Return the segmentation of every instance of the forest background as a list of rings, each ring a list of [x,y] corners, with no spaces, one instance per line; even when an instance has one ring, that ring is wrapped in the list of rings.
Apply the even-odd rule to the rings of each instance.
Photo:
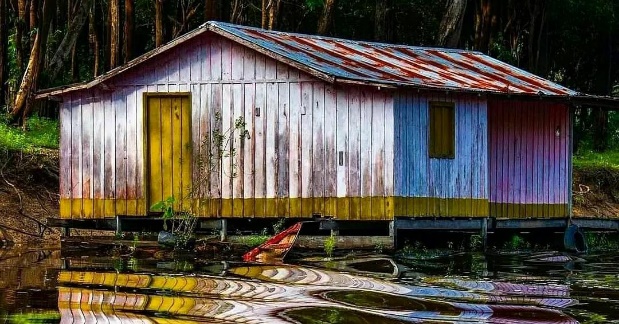
[[[57,119],[57,107],[52,103],[34,101],[36,90],[89,80],[193,29],[206,21],[215,20],[284,31],[421,46],[453,47],[480,51],[575,90],[590,94],[619,96],[619,0],[289,0],[0,0],[0,111],[6,116],[0,126],[0,146],[10,146],[20,134],[3,139],[16,131],[12,125],[28,127],[27,117],[34,115]],[[578,156],[604,156],[611,164],[619,164],[619,114],[602,107],[577,106],[573,109],[575,130],[574,150]],[[35,132],[44,133],[46,128],[53,132],[54,124],[34,118]],[[57,137],[46,134],[41,146],[56,146]]]

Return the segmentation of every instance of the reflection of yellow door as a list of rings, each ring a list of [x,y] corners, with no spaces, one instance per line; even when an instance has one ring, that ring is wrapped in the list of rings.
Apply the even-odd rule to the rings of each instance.
[[[182,202],[182,209],[189,212],[190,202],[192,168],[191,115],[190,99],[188,95],[180,95],[154,94],[147,96],[147,119],[148,150],[147,157],[147,186],[149,207],[155,203],[173,196],[178,203],[175,208],[178,212]]]

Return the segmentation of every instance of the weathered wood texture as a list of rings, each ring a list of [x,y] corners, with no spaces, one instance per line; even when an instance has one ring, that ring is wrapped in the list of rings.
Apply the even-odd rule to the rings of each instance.
[[[489,104],[489,141],[490,167],[489,171],[491,212],[494,216],[514,218],[523,217],[568,217],[569,187],[571,157],[569,149],[570,122],[568,106],[560,104],[553,104],[543,101],[507,101],[491,100]]]
[[[393,217],[394,176],[393,120],[393,98],[390,92],[358,87],[336,88],[301,72],[222,38],[205,35],[180,46],[168,54],[138,66],[110,81],[106,90],[76,92],[65,98],[61,110],[61,170],[61,217],[110,217],[116,215],[146,215],[149,203],[146,199],[148,189],[145,181],[148,158],[144,147],[146,139],[144,93],[191,92],[191,107],[192,177],[191,211],[203,217],[310,217],[315,214],[331,215],[343,219],[387,219]],[[234,155],[224,157],[214,169],[207,167],[212,131],[226,133],[240,116],[244,118],[251,138],[241,141],[238,131],[231,136]],[[162,146],[161,154],[175,148]],[[174,121],[161,119],[161,124]]]
[[[457,95],[446,95],[436,96],[413,93],[402,93],[395,96],[395,180],[396,216],[488,216],[487,135],[486,100],[475,96]],[[445,102],[454,103],[455,111],[455,153],[453,158],[430,158],[429,143],[429,102]]]

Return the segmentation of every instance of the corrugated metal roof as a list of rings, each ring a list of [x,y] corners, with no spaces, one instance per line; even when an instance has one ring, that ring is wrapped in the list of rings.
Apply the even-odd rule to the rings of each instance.
[[[343,82],[380,84],[396,86],[410,86],[435,89],[449,89],[460,91],[487,92],[505,94],[521,94],[555,96],[571,96],[579,93],[560,85],[505,63],[479,52],[449,49],[418,47],[359,41],[273,31],[218,22],[208,22],[209,29],[225,37],[240,41],[246,45],[269,52],[302,69],[307,69],[332,82]]]

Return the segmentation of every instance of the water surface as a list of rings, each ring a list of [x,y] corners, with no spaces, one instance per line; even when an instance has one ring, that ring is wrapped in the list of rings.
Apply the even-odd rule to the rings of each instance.
[[[216,260],[174,257],[171,252],[140,253],[121,253],[116,256],[91,251],[64,253],[60,251],[26,251],[2,250],[0,254],[0,315],[6,322],[27,323],[345,323],[619,323],[619,257],[610,253],[575,256],[555,252],[484,255],[480,253],[452,253],[396,258],[377,256],[350,255],[345,259],[326,261],[321,257],[299,258],[282,265],[264,265]]]

